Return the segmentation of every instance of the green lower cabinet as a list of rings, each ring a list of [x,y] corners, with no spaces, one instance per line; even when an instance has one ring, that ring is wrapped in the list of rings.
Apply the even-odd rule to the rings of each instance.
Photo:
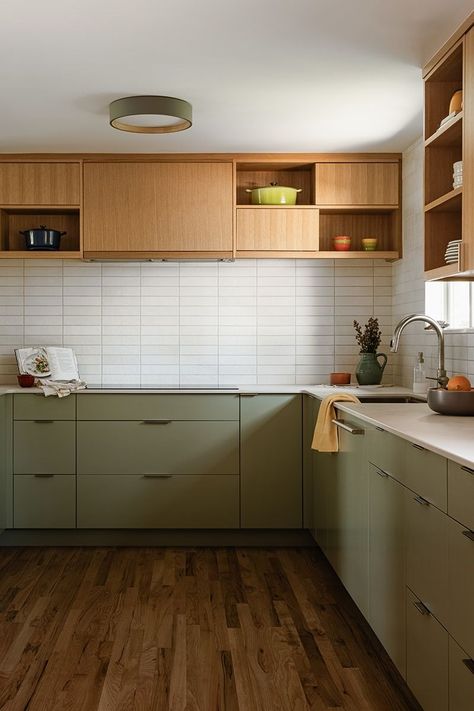
[[[82,475],[141,475],[145,474],[212,475],[239,475],[239,421],[173,421],[152,419],[143,421],[77,421],[77,472]]]
[[[77,477],[77,528],[205,528],[239,528],[239,476],[173,476],[165,478],[130,475],[83,475]]]
[[[14,421],[14,437],[13,470],[15,474],[75,474],[76,466],[76,443],[75,421],[66,421],[38,420],[40,421]]]
[[[13,396],[13,416],[15,420],[35,420],[39,419],[43,420],[47,419],[56,421],[59,420],[70,420],[74,421],[76,418],[76,395],[73,394],[65,398],[49,397],[46,398],[43,394],[32,394],[22,393]]]
[[[241,396],[241,524],[243,528],[292,529],[301,528],[303,524],[302,461],[302,404],[300,395],[259,394],[251,397]]]
[[[474,661],[450,636],[449,641],[449,707],[450,711],[472,711],[474,708]]]
[[[303,397],[303,524],[305,529],[310,529],[314,538],[314,499],[313,476],[314,450],[311,449],[315,425],[320,404],[320,400],[305,394]]]
[[[406,617],[405,591],[406,583],[405,526],[404,514],[405,500],[405,487],[377,467],[369,464],[369,623],[404,678],[406,674]]]
[[[14,479],[14,528],[50,529],[57,528],[76,528],[76,477],[71,475],[36,476],[31,475],[16,475]]]

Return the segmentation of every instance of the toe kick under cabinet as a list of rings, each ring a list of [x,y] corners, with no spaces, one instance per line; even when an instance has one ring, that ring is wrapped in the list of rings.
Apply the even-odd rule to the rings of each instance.
[[[239,401],[237,395],[91,395],[77,398],[77,523],[80,528],[239,528]]]

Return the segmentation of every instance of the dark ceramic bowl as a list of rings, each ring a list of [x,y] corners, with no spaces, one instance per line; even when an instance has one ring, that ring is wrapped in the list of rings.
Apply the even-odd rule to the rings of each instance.
[[[35,382],[35,377],[29,374],[19,374],[21,375],[17,375],[17,379],[20,386],[25,388],[26,387],[33,387]]]
[[[430,408],[434,411],[442,415],[461,416],[474,416],[474,390],[468,391],[450,391],[440,388],[432,388],[428,390],[427,402]]]

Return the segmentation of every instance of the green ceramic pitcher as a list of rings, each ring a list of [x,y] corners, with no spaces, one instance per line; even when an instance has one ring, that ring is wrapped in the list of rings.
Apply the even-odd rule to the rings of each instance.
[[[386,354],[382,353],[361,353],[359,362],[356,369],[356,378],[359,385],[377,385],[381,382],[384,370],[388,360]],[[379,364],[379,358],[383,358],[383,364]]]

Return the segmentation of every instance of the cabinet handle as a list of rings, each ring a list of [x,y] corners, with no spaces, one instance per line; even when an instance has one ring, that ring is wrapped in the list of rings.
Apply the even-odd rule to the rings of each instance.
[[[420,451],[426,451],[425,448],[417,444],[412,443],[411,446],[416,449]]]
[[[376,426],[375,428],[376,430],[381,432],[385,432],[385,431],[382,427]]]
[[[33,476],[36,478],[52,478],[56,475],[52,474],[48,474],[44,473],[46,474],[34,474]]]
[[[462,661],[464,665],[468,668],[471,673],[474,674],[474,659],[463,659]]]
[[[155,419],[151,419],[149,420],[144,420],[143,419],[142,424],[149,425],[164,425],[169,424],[173,421],[170,420],[160,419],[153,420]]]
[[[474,541],[474,531],[468,529],[462,531],[462,534],[472,541]]]
[[[365,434],[365,430],[360,428],[354,427],[350,427],[352,426],[348,425],[342,421],[336,419],[332,419],[332,423],[338,427],[354,435],[363,435]]]
[[[379,476],[383,478],[387,478],[389,477],[388,473],[381,469],[377,468],[376,467],[376,471]]]
[[[51,420],[42,419],[40,420],[34,420],[34,423],[39,424],[50,424],[54,422],[55,421]]]
[[[152,478],[165,479],[172,478],[173,475],[168,473],[144,473],[142,478]]]
[[[430,506],[430,502],[425,499],[421,496],[418,495],[414,497],[414,501],[423,506]]]
[[[239,393],[241,397],[244,397],[251,398],[255,397],[259,395],[259,393]]]
[[[427,606],[422,602],[420,601],[415,601],[417,602],[413,602],[413,603],[415,607],[420,613],[421,614],[427,616],[431,615],[431,613]]]
[[[474,469],[472,469],[466,466],[461,466],[461,469],[466,472],[470,474],[474,474]]]

